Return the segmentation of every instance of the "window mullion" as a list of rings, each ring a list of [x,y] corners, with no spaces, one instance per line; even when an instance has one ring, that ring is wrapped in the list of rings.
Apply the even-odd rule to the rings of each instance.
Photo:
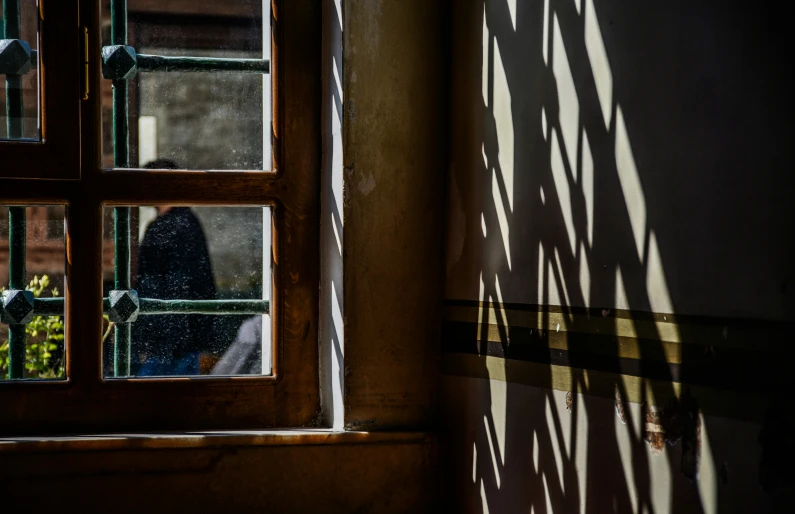
[[[71,197],[66,210],[66,229],[67,253],[65,295],[66,299],[66,333],[68,358],[66,372],[70,380],[77,384],[97,384],[101,379],[101,356],[97,341],[101,340],[102,330],[102,300],[101,267],[102,243],[101,210],[99,203],[93,195],[84,194]]]

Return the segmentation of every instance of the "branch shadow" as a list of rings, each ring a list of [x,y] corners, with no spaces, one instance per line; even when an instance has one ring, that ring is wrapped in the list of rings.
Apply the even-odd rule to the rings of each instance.
[[[448,211],[446,314],[442,337],[446,375],[484,380],[448,379],[447,451],[452,470],[446,484],[460,512],[714,512],[720,509],[772,509],[775,498],[758,493],[759,435],[769,396],[786,382],[788,349],[771,342],[784,340],[795,299],[786,289],[794,249],[785,236],[795,228],[793,209],[785,210],[794,180],[782,174],[793,151],[782,147],[793,128],[776,110],[791,107],[792,73],[778,70],[771,40],[759,36],[772,24],[769,12],[735,5],[724,14],[686,2],[654,6],[591,0],[487,0],[456,3],[453,7],[452,140]],[[745,467],[728,488],[728,460]],[[748,30],[741,38],[731,28],[741,19]],[[759,230],[776,223],[785,228],[778,232]]]

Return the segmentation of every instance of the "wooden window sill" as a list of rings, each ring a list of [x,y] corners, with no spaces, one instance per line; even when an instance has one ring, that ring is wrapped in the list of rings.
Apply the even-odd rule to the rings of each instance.
[[[354,431],[344,432],[325,429],[294,429],[284,430],[216,431],[95,434],[45,437],[0,437],[0,454],[17,453],[103,451],[145,449],[180,449],[203,448],[311,445],[392,444],[423,444],[431,441],[431,434],[427,432],[368,432]]]

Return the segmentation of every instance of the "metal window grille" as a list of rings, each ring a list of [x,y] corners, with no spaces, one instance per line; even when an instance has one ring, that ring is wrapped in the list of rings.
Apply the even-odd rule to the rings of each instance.
[[[270,73],[269,59],[245,59],[163,56],[139,54],[127,44],[127,0],[110,0],[111,45],[102,48],[102,71],[104,78],[112,80],[113,94],[113,122],[114,168],[130,168],[129,145],[128,82],[138,71],[167,72]],[[130,376],[131,324],[141,315],[187,314],[240,315],[269,314],[269,301],[260,299],[242,300],[166,300],[139,298],[131,283],[130,250],[131,246],[130,207],[114,207],[115,268],[114,288],[103,302],[103,310],[115,324],[114,372],[116,377]],[[9,379],[21,379],[25,368],[26,324],[34,315],[64,315],[64,298],[34,298],[31,292],[25,291],[26,229],[25,206],[11,206],[9,210],[9,285],[0,304],[0,320],[9,326]],[[31,66],[11,67],[19,63],[0,53],[0,74],[5,74],[7,128],[9,139],[21,138],[23,130],[21,77]],[[4,28],[0,48],[27,48],[28,64],[35,65],[36,56],[20,38],[20,0],[3,0]]]

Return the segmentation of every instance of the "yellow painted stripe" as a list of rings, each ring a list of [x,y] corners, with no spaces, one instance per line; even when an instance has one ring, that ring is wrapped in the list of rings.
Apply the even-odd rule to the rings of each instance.
[[[615,346],[610,346],[606,344],[594,344],[588,348],[588,354],[617,356],[622,358],[663,360],[669,363],[682,363],[682,344],[661,341],[647,340],[617,336],[613,336],[615,340]],[[569,332],[552,328],[545,333],[543,343],[539,341],[537,344],[542,344],[547,348],[559,350],[569,350]],[[505,328],[501,325],[489,325],[477,324],[478,339],[500,343],[516,344],[514,340],[509,343],[501,333]]]
[[[485,379],[518,384],[552,390],[579,392],[606,398],[615,398],[615,385],[620,382],[623,386],[625,401],[636,403],[647,402],[652,405],[666,405],[671,399],[680,397],[684,386],[678,382],[668,382],[618,374],[485,356],[454,353],[445,353],[442,358],[442,371],[443,375],[477,379]],[[689,391],[698,402],[701,410],[707,415],[724,416],[742,420],[760,422],[768,405],[764,394],[748,394],[701,386],[688,386]]]
[[[727,320],[725,325],[709,325],[690,323],[678,323],[664,319],[653,321],[610,316],[602,317],[556,312],[541,312],[507,309],[503,307],[445,306],[444,318],[448,321],[474,323],[501,326],[512,326],[546,330],[552,332],[572,332],[615,336],[621,338],[635,338],[677,344],[682,343],[780,353],[793,351],[788,344],[781,344],[788,339],[782,330],[780,323],[766,323],[761,321],[753,326],[746,325],[742,326],[732,325],[731,320]],[[655,317],[665,316],[656,313]]]

